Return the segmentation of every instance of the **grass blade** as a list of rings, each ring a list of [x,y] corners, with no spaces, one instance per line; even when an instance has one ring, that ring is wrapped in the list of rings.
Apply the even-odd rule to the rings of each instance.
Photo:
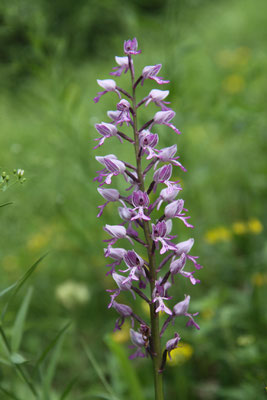
[[[76,383],[78,380],[77,376],[76,378],[72,379],[68,384],[65,389],[60,398],[60,400],[65,400],[67,398],[71,391],[73,387]]]
[[[88,393],[90,396],[91,399],[91,396],[95,398],[107,400],[114,400],[114,397],[111,397],[111,395],[105,393],[95,391]]]
[[[6,395],[10,397],[11,399],[16,400],[21,400],[11,392],[7,390],[0,386],[0,391],[1,391]]]
[[[52,350],[60,338],[69,327],[71,324],[71,322],[68,322],[58,333],[55,337],[48,345],[39,357],[35,365],[35,369],[37,369],[47,356],[51,350]]]
[[[117,343],[109,336],[105,340],[108,346],[119,362],[120,368],[122,373],[125,380],[128,384],[129,392],[133,400],[145,400],[143,395],[143,391],[137,376],[136,372],[122,347]]]
[[[53,349],[50,360],[43,379],[42,382],[42,387],[44,398],[50,399],[49,395],[51,391],[51,385],[55,374],[61,351],[65,333],[67,328],[69,324],[65,327],[61,330],[59,335],[57,335],[57,340],[52,342],[54,342]]]
[[[6,304],[5,305],[1,315],[1,321],[3,321],[7,310],[10,303],[16,295],[20,289],[27,280],[32,274],[35,270],[41,261],[46,257],[48,253],[46,253],[35,262],[26,272],[14,285],[14,290],[11,294]]]
[[[112,388],[107,381],[101,369],[101,368],[94,357],[91,351],[88,347],[85,342],[82,342],[85,353],[87,356],[97,374],[103,385],[112,398],[112,400],[119,400],[119,398],[114,393]]]
[[[10,286],[4,289],[0,292],[0,297],[4,296],[4,295],[14,288],[16,286],[17,282],[14,283]]]
[[[3,207],[13,204],[12,202],[6,202],[8,203],[4,203],[0,205],[0,208]]]
[[[12,364],[15,368],[20,376],[24,381],[27,385],[35,397],[37,396],[37,392],[32,382],[27,373],[20,364],[12,363]],[[10,356],[12,355],[11,350],[11,348],[6,335],[2,326],[0,322],[0,334],[2,338],[2,341],[9,355]],[[12,362],[11,357],[10,357],[10,361]]]
[[[12,352],[17,352],[19,349],[21,341],[23,334],[25,321],[27,313],[31,299],[33,290],[32,288],[29,288],[27,293],[20,307],[18,312],[12,329],[11,344],[11,348]]]
[[[10,366],[11,365],[9,360],[2,357],[0,357],[0,363],[2,363],[2,364]]]

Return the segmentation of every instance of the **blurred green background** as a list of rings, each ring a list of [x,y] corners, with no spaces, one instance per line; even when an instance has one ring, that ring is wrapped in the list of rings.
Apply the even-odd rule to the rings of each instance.
[[[159,128],[161,147],[178,143],[178,153],[189,173],[176,172],[184,188],[182,194],[196,227],[193,233],[195,244],[193,254],[198,255],[205,268],[197,274],[202,283],[196,287],[182,281],[172,294],[177,302],[183,299],[184,293],[191,294],[190,312],[200,311],[198,321],[202,329],[198,332],[184,328],[184,320],[177,320],[169,335],[176,331],[181,334],[183,346],[177,350],[165,373],[166,398],[184,400],[204,399],[257,400],[266,398],[267,370],[267,320],[266,307],[267,297],[266,184],[267,124],[266,109],[267,87],[267,4],[265,0],[182,0],[102,0],[51,1],[43,0],[0,0],[0,172],[6,171],[11,177],[8,190],[1,192],[0,204],[13,201],[12,205],[0,209],[1,227],[0,244],[1,290],[19,278],[40,256],[49,251],[30,281],[33,292],[20,351],[28,360],[34,360],[68,320],[73,321],[64,339],[47,399],[59,399],[69,381],[78,378],[68,399],[96,399],[96,392],[103,396],[106,391],[81,344],[81,338],[87,343],[107,380],[119,399],[143,400],[153,398],[150,360],[127,361],[129,338],[126,330],[114,335],[112,331],[117,314],[114,310],[107,311],[108,296],[104,291],[111,286],[111,279],[105,276],[106,271],[102,240],[106,237],[102,229],[104,223],[117,224],[118,220],[113,205],[106,209],[101,220],[96,219],[97,205],[103,203],[92,180],[99,166],[94,159],[96,154],[114,153],[129,158],[127,144],[123,149],[115,138],[97,152],[93,151],[96,122],[107,121],[106,111],[115,109],[116,97],[108,93],[96,106],[92,99],[99,90],[96,79],[106,79],[115,64],[114,55],[123,56],[123,40],[137,36],[142,54],[135,57],[135,69],[140,73],[145,65],[163,64],[160,75],[171,80],[169,98],[176,113],[175,124],[183,133],[179,138],[171,130]],[[28,389],[9,365],[1,364],[0,371],[1,386],[16,393],[19,399],[32,399]],[[16,312],[27,292],[26,286],[12,302],[7,315],[7,333],[11,334]],[[24,168],[27,181],[21,186],[12,175],[13,168]],[[174,227],[180,240],[185,240],[193,234],[178,223]],[[142,117],[145,122],[156,109],[147,107]],[[144,95],[155,86],[150,80],[140,92]],[[125,89],[129,88],[126,76],[117,79]],[[147,311],[138,302],[136,306],[145,319]],[[120,296],[126,301],[133,301],[127,296]],[[1,399],[9,399],[8,395],[1,394]]]

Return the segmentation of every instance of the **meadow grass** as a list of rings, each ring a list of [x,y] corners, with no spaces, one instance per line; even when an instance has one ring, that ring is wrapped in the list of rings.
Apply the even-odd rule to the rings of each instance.
[[[162,76],[171,78],[172,86],[170,101],[177,114],[175,122],[182,133],[178,143],[182,163],[188,168],[189,174],[176,173],[184,188],[183,194],[195,225],[196,252],[205,268],[198,274],[203,283],[196,288],[192,308],[199,309],[201,331],[197,333],[178,327],[185,345],[166,373],[166,389],[169,399],[237,399],[247,400],[264,398],[264,381],[266,377],[266,269],[266,194],[266,139],[267,55],[264,49],[267,38],[266,26],[267,4],[238,1],[203,2],[203,6],[179,7],[175,1],[170,1],[164,16],[144,16],[132,25],[139,30],[131,35],[137,37],[144,52],[141,64],[151,65],[163,60]],[[1,81],[0,108],[1,131],[0,142],[1,155],[0,168],[9,172],[16,168],[24,168],[27,179],[25,185],[16,184],[1,194],[1,202],[14,201],[13,205],[0,209],[1,225],[0,249],[1,259],[1,289],[16,281],[43,253],[50,252],[31,279],[33,290],[22,343],[22,353],[31,359],[50,341],[69,319],[74,322],[65,335],[49,399],[59,399],[66,383],[79,376],[70,399],[94,398],[105,390],[81,343],[81,337],[88,344],[118,398],[142,400],[140,385],[145,399],[152,398],[149,367],[143,362],[128,363],[121,350],[128,352],[124,339],[116,341],[112,334],[115,315],[106,311],[108,297],[105,292],[110,280],[105,275],[102,239],[106,237],[95,215],[101,199],[92,180],[98,167],[93,152],[96,122],[108,121],[104,110],[115,108],[113,94],[106,95],[96,108],[92,100],[98,90],[96,78],[104,79],[115,63],[111,56],[87,60],[78,66],[59,59],[48,62],[45,69],[40,68],[35,75],[11,91]],[[0,384],[20,394],[21,399],[30,399],[28,390],[10,368],[3,366]],[[10,328],[22,299],[18,296],[11,305],[7,315],[7,323]],[[160,127],[162,148],[171,144],[173,132]],[[116,223],[112,204],[103,214],[106,223]],[[120,142],[110,140],[109,153],[121,154]],[[181,240],[187,239],[188,232],[177,224],[177,232]],[[188,284],[180,283],[181,297],[192,290]],[[114,37],[114,47],[121,56],[121,38]],[[148,82],[143,94],[154,86]]]

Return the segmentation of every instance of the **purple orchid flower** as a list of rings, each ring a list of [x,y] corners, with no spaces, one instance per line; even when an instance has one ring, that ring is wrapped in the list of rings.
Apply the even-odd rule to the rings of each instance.
[[[122,144],[122,139],[121,137],[117,135],[117,128],[112,124],[102,122],[101,124],[96,124],[95,127],[96,129],[102,137],[94,139],[97,141],[99,141],[98,145],[93,148],[96,149],[104,144],[105,139],[116,136],[120,141]]]
[[[121,126],[121,125],[125,122],[128,127],[130,122],[131,124],[132,122],[130,112],[131,105],[130,104],[127,100],[123,99],[117,104],[117,110],[121,113],[119,114],[118,114],[114,120],[115,124],[117,125],[117,124]]]
[[[110,79],[105,79],[107,80],[97,80],[98,85],[105,89],[104,90],[104,91],[98,93],[98,97],[97,95],[94,99],[94,102],[97,103],[103,95],[109,92],[116,92],[118,95],[120,99],[121,97],[120,93],[117,89],[116,83],[114,80]]]
[[[96,157],[96,160],[106,167],[104,170],[98,171],[99,175],[98,178],[102,180],[97,180],[101,182],[102,182],[103,178],[105,178],[103,183],[102,183],[98,186],[103,186],[104,184],[108,184],[108,185],[112,183],[112,177],[121,174],[123,175],[126,181],[128,181],[127,175],[125,173],[126,168],[124,163],[121,161],[109,156],[104,156],[106,157]]]
[[[153,303],[157,302],[158,306],[155,311],[155,312],[159,312],[161,311],[166,313],[167,314],[172,315],[172,311],[165,305],[163,300],[168,300],[172,298],[168,296],[167,295],[167,289],[171,286],[169,282],[164,283],[166,284],[161,285],[160,279],[159,281],[156,281],[155,287],[153,292],[152,295],[152,301]]]
[[[175,274],[180,274],[185,277],[190,279],[191,283],[194,285],[201,282],[192,275],[196,272],[195,271],[191,272],[184,271],[184,269],[186,262],[186,257],[185,253],[182,253],[181,257],[177,259],[174,256],[170,265],[170,272],[172,277],[172,281],[174,282],[173,278]]]
[[[112,304],[112,306],[120,315],[120,317],[116,320],[115,327],[114,331],[119,330],[121,330],[122,325],[123,326],[126,317],[131,317],[132,325],[133,328],[134,324],[134,320],[132,316],[133,312],[133,310],[129,306],[122,304],[118,303],[114,300]]]
[[[118,190],[114,189],[111,189],[97,188],[98,191],[101,196],[106,200],[108,200],[102,205],[98,206],[99,209],[100,207],[100,211],[97,216],[98,217],[100,217],[102,214],[104,209],[110,202],[114,202],[119,201],[125,206],[125,203],[120,199],[120,195]]]
[[[124,282],[128,282],[128,281],[132,282],[134,280],[138,282],[141,276],[146,277],[145,273],[143,269],[144,261],[134,250],[129,250],[131,251],[127,251],[124,255],[124,259],[126,266],[127,264],[127,269],[120,272],[126,272],[130,271],[129,275],[125,280]]]
[[[175,116],[175,112],[173,110],[170,110],[166,111],[160,111],[155,114],[152,125],[157,124],[161,125],[165,125],[169,127],[174,130],[177,134],[181,134],[181,132],[172,124],[170,122],[174,117]]]
[[[149,203],[149,198],[146,192],[143,192],[139,190],[140,191],[137,191],[133,192],[132,201],[134,207],[136,207],[132,210],[134,211],[138,210],[137,214],[130,219],[132,220],[140,219],[145,220],[150,220],[150,217],[146,216],[144,213],[144,209],[148,209]]]
[[[127,234],[126,228],[124,226],[118,225],[105,225],[105,227],[103,228],[107,233],[113,237],[113,239],[105,240],[104,241],[109,243],[112,245],[116,243],[118,239],[122,239],[126,238],[131,242],[129,243],[133,244],[132,240]]]
[[[160,254],[164,254],[167,251],[172,250],[176,250],[175,244],[171,243],[171,239],[168,235],[169,232],[170,234],[171,226],[171,222],[169,219],[170,223],[163,221],[159,222],[155,225],[156,224],[152,224],[152,234],[151,236],[153,240],[157,245],[159,241],[162,245],[161,251],[160,249]]]
[[[188,255],[188,254],[193,246],[194,242],[194,239],[192,238],[186,241],[178,243],[176,246],[176,252],[175,250],[176,255],[180,256],[183,252],[184,253],[186,254],[186,258],[192,261],[193,262],[196,269],[200,269],[203,268],[202,265],[198,264],[196,260],[200,257],[194,256]]]
[[[129,62],[128,57],[119,57],[115,56],[115,60],[118,65],[117,67],[113,67],[114,72],[110,72],[110,75],[119,76],[117,77],[121,76],[122,72],[127,73],[127,72],[129,68]]]
[[[177,348],[180,340],[181,340],[181,338],[179,334],[177,333],[176,332],[174,338],[167,341],[166,345],[166,349],[168,353],[170,360],[172,360],[171,355],[171,351]]]
[[[184,201],[183,199],[179,199],[179,200],[174,201],[166,206],[165,209],[164,214],[167,219],[178,218],[182,221],[185,225],[186,226],[190,228],[194,228],[194,226],[188,223],[187,220],[188,219],[192,217],[188,216],[185,216],[185,214],[183,211],[183,210],[188,211],[188,210],[184,208]]]
[[[112,307],[114,300],[120,293],[122,291],[130,291],[135,301],[136,297],[134,292],[131,288],[131,282],[129,281],[125,282],[125,277],[121,275],[114,272],[112,275],[112,276],[118,287],[118,289],[109,290],[109,289],[106,291],[114,293],[111,296],[111,300],[108,306],[108,308]]]
[[[148,155],[147,160],[152,158],[156,156],[155,149],[155,147],[158,143],[159,139],[157,134],[154,134],[152,133],[148,130],[144,130],[140,132],[139,137],[139,141],[140,147],[142,150],[142,154],[146,153]]]
[[[146,357],[145,351],[144,353],[142,349],[144,348],[144,347],[146,343],[144,339],[142,334],[133,330],[134,329],[130,329],[130,334],[131,340],[134,346],[132,347],[137,348],[136,352],[129,357],[129,359],[133,359],[139,357],[143,358]]]
[[[142,72],[142,76],[141,85],[143,85],[145,79],[150,79],[154,80],[159,84],[166,84],[170,82],[169,80],[163,80],[163,78],[157,76],[162,66],[163,65],[159,64],[152,66],[145,66]]]
[[[160,107],[161,107],[162,111],[166,111],[170,109],[164,105],[166,104],[170,104],[170,102],[163,101],[169,94],[169,90],[164,91],[156,89],[152,89],[147,97],[145,102],[145,106],[147,106],[150,102],[154,102],[154,104]]]
[[[135,351],[129,358],[150,356],[154,364],[154,374],[157,398],[163,399],[161,380],[167,357],[179,344],[181,338],[177,331],[172,339],[166,340],[163,352],[160,345],[160,340],[170,323],[175,324],[178,316],[186,317],[186,327],[200,328],[195,319],[198,313],[189,313],[190,296],[186,295],[183,301],[173,300],[168,292],[178,279],[189,279],[193,286],[200,282],[194,275],[202,266],[197,262],[198,257],[190,254],[194,242],[193,238],[177,243],[173,243],[177,235],[172,234],[173,219],[180,219],[187,228],[194,228],[189,222],[188,210],[184,206],[184,201],[180,196],[182,186],[172,178],[174,166],[186,172],[177,155],[177,144],[158,149],[159,135],[150,131],[157,125],[167,126],[180,135],[180,131],[171,123],[176,113],[168,107],[170,103],[165,100],[169,94],[169,90],[152,89],[138,104],[136,95],[140,82],[142,86],[148,78],[161,85],[170,82],[158,76],[162,64],[143,67],[141,76],[136,79],[133,59],[133,55],[139,54],[137,38],[124,41],[124,56],[115,57],[116,65],[110,74],[117,77],[128,73],[131,83],[131,90],[119,87],[113,79],[100,80],[96,81],[103,89],[94,100],[96,104],[105,93],[114,92],[120,97],[114,111],[108,111],[109,123],[102,122],[94,125],[100,137],[96,138],[97,143],[95,149],[107,144],[107,139],[114,137],[132,149],[132,153],[122,150],[119,158],[113,154],[95,157],[102,167],[94,179],[98,184],[98,191],[105,201],[99,208],[98,218],[102,215],[104,209],[111,203],[119,202],[115,212],[120,220],[117,224],[103,226],[109,238],[104,240],[107,244],[103,255],[110,258],[109,269],[106,275],[111,275],[115,284],[114,289],[106,289],[110,294],[109,308],[113,307],[119,315],[115,324],[115,330],[120,330],[127,317],[131,322],[130,336]],[[153,102],[160,110],[142,125],[138,123],[142,120],[138,113]],[[150,322],[144,321],[134,310],[139,299],[150,306]],[[117,302],[119,296],[125,298],[133,296],[131,306]],[[130,251],[125,240],[125,247],[114,247],[120,239],[127,239],[131,244]],[[159,314],[166,314],[165,321],[159,330]],[[185,270],[187,259],[193,263],[194,270]],[[164,202],[164,210],[158,218],[158,211]],[[119,180],[127,182],[124,189]],[[106,188],[111,183],[119,186]],[[122,93],[127,99],[121,98]],[[115,218],[112,212],[110,218]]]
[[[178,157],[174,157],[177,151],[177,146],[176,144],[169,147],[158,150],[154,150],[158,153],[156,155],[157,161],[155,164],[154,168],[156,168],[159,162],[167,162],[172,164],[172,165],[180,167],[185,173],[186,171],[186,170],[181,163],[176,160],[181,157],[177,156]]]
[[[106,275],[113,274],[115,271],[115,267],[121,264],[122,261],[126,250],[122,248],[113,248],[110,244],[108,247],[104,249],[104,253],[105,257],[109,257],[113,259],[114,261],[113,263],[109,264],[107,264],[107,267],[110,267],[110,271],[107,272]]]
[[[136,38],[135,38],[131,40],[124,41],[124,53],[128,55],[132,55],[140,54],[141,52],[141,50],[138,51],[137,49],[138,47],[138,43]]]

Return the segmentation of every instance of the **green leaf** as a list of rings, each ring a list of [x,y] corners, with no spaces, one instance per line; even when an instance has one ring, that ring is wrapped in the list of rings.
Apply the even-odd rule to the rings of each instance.
[[[60,400],[65,400],[68,396],[70,393],[74,385],[75,385],[78,380],[77,376],[76,378],[73,378],[68,384],[65,389],[60,398]]]
[[[115,400],[113,399],[115,398],[110,395],[105,393],[94,391],[92,391],[87,394],[88,395],[90,395],[90,399],[92,395],[92,397],[106,400]],[[88,398],[87,396],[86,398]]]
[[[109,399],[114,400],[119,400],[118,396],[115,394],[112,388],[107,381],[101,368],[97,362],[88,346],[87,346],[85,342],[82,342],[83,348],[84,346],[85,354],[86,354],[94,369],[102,383],[105,388],[111,397],[108,397]]]
[[[133,400],[145,400],[143,395],[143,391],[137,376],[136,371],[127,356],[123,348],[117,343],[113,340],[111,336],[107,336],[105,341],[112,352],[116,357],[119,363],[121,371],[125,381],[128,382],[128,386],[130,395]]]
[[[49,353],[54,347],[60,338],[65,332],[69,327],[71,324],[71,322],[68,322],[58,333],[53,340],[52,340],[41,354],[38,359],[35,365],[35,368],[36,370],[45,359]]]
[[[6,395],[8,396],[12,399],[17,400],[21,400],[11,392],[7,390],[0,386],[0,391],[1,391]]]
[[[10,355],[10,359],[13,364],[22,364],[28,361],[20,354],[18,353],[13,353]]]
[[[6,304],[5,305],[1,315],[1,321],[3,321],[7,310],[9,305],[20,289],[27,280],[35,270],[41,261],[46,257],[48,253],[46,253],[46,254],[39,258],[26,272],[14,285],[14,290],[11,294]]]
[[[0,357],[0,363],[2,363],[2,364],[10,366],[10,361],[9,360],[2,357]]]
[[[8,202],[3,204],[2,205],[1,203],[0,208],[3,207],[13,204],[12,202]]]
[[[11,346],[12,352],[17,352],[20,346],[21,341],[23,334],[25,321],[30,302],[31,300],[33,290],[30,286],[26,295],[23,300],[16,317],[12,330],[11,342]]]
[[[3,296],[15,287],[17,283],[16,282],[14,283],[10,286],[5,289],[3,289],[0,293],[0,297],[1,297]]]
[[[49,395],[52,381],[54,377],[59,359],[66,329],[69,327],[70,323],[68,323],[59,333],[55,339],[56,340],[52,341],[53,344],[52,349],[53,349],[50,360],[43,379],[42,381],[42,385],[43,393],[44,397],[49,399]],[[51,349],[50,347],[49,352]]]
[[[13,363],[14,366],[18,372],[21,377],[27,385],[35,397],[37,396],[37,392],[33,384],[26,371],[24,370],[22,365],[21,364]],[[6,335],[0,321],[0,333],[2,340],[9,355],[9,358],[11,358],[11,348]]]

